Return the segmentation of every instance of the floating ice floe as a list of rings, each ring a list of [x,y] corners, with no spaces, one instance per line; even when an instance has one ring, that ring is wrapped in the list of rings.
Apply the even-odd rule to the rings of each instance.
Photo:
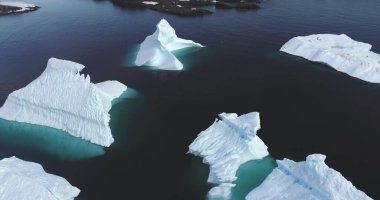
[[[189,40],[178,38],[175,31],[165,19],[162,19],[157,25],[156,31],[145,39],[140,46],[135,62],[136,66],[142,66],[142,65],[155,67],[159,69],[168,70],[180,70],[183,68],[183,64],[173,55],[173,51],[189,47],[204,47],[200,44]]]
[[[24,161],[15,157],[0,159],[0,199],[5,200],[73,200],[80,193],[79,189],[73,186],[64,178],[54,175],[45,172],[41,165],[33,162]]]
[[[282,51],[294,55],[299,56],[311,61],[323,63],[328,65],[339,71],[349,74],[349,75],[369,82],[380,83],[380,55],[370,51],[372,46],[369,44],[353,40],[345,34],[338,35],[330,34],[317,34],[315,35],[294,37],[281,47],[280,51]]]
[[[0,1],[0,6],[6,6],[19,8],[17,10],[13,11],[8,11],[11,12],[23,12],[35,10],[39,7],[37,6],[36,5],[22,2],[12,2],[14,1],[6,2]]]
[[[208,183],[220,184],[209,190],[209,197],[214,198],[228,198],[231,193],[231,188],[235,186],[232,182],[237,180],[236,173],[240,165],[250,160],[261,159],[269,154],[267,150],[267,146],[264,143],[255,133],[260,129],[260,122],[259,113],[254,112],[243,115],[239,116],[233,113],[231,114],[223,113],[219,115],[220,119],[215,121],[209,128],[199,134],[193,143],[189,147],[189,153],[203,157],[203,162],[210,165],[210,173],[208,179]]]
[[[314,154],[307,157],[306,161],[297,162],[287,159],[277,161],[278,167],[274,169],[271,173],[260,186],[254,189],[246,196],[246,200],[301,200],[367,200],[372,199],[363,192],[355,188],[350,181],[346,180],[339,172],[332,169],[327,166],[324,161],[326,157],[325,155],[318,154]]]
[[[47,126],[62,130],[72,135],[89,141],[96,144],[108,147],[114,142],[109,125],[110,117],[109,112],[112,106],[111,101],[121,95],[127,88],[126,86],[117,81],[107,81],[96,84],[91,83],[90,76],[85,76],[79,73],[84,67],[83,65],[69,61],[52,58],[48,60],[47,68],[40,76],[25,87],[15,91],[10,94],[4,104],[0,109],[0,118],[13,121],[22,122]]]

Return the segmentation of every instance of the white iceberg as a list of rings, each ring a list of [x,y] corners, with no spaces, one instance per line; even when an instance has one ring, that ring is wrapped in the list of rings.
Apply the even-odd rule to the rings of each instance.
[[[0,6],[7,6],[19,8],[17,10],[13,11],[9,11],[9,13],[12,12],[23,12],[35,10],[38,8],[36,5],[22,2],[14,2],[12,1],[8,2],[0,1]]]
[[[214,198],[229,198],[232,187],[236,186],[231,183],[237,179],[236,173],[240,165],[250,160],[261,159],[269,154],[267,150],[267,146],[264,143],[255,133],[260,129],[260,120],[258,111],[243,115],[239,116],[234,113],[231,114],[223,113],[219,115],[221,120],[217,120],[207,129],[199,134],[193,143],[189,147],[189,153],[203,157],[203,162],[210,165],[210,173],[208,178],[208,182],[217,184],[221,184],[210,190],[209,197]]]
[[[189,47],[204,47],[200,44],[189,40],[178,38],[175,31],[165,19],[162,19],[157,25],[156,31],[145,39],[140,46],[135,62],[138,67],[143,65],[157,67],[158,69],[169,70],[180,70],[183,68],[183,64],[173,55],[173,51]]]
[[[109,125],[110,117],[109,112],[112,106],[111,101],[125,91],[127,87],[117,81],[107,81],[96,84],[90,83],[90,76],[85,76],[79,73],[84,67],[83,65],[69,61],[52,58],[48,60],[47,68],[40,76],[25,87],[15,91],[10,94],[4,104],[0,109],[0,118],[15,121],[48,126],[65,131],[72,135],[89,141],[96,144],[108,147],[114,142]]]
[[[45,172],[41,165],[37,163],[24,161],[15,157],[0,159],[0,199],[5,200],[54,200],[73,200],[80,193],[79,189],[73,186],[64,178],[54,175]]]
[[[380,83],[380,55],[370,51],[372,46],[366,43],[354,41],[348,36],[343,34],[339,35],[329,34],[317,34],[315,35],[294,37],[281,47],[280,51],[282,51],[294,55],[299,56],[311,61],[318,62],[329,65],[337,70],[366,81],[376,83]]]
[[[306,161],[296,162],[286,159],[277,161],[278,167],[273,170],[260,186],[254,189],[246,196],[246,200],[300,200],[298,199],[307,200],[367,200],[372,199],[363,192],[355,188],[350,181],[346,180],[339,172],[332,169],[327,166],[324,161],[327,156],[319,154],[314,154],[307,157]]]

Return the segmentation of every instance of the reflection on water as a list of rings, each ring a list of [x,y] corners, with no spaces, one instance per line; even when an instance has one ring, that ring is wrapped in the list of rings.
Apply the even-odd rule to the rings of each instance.
[[[79,160],[102,155],[105,153],[104,149],[100,146],[75,137],[61,130],[56,129],[44,126],[28,124],[0,119],[0,143],[1,147],[19,152],[19,151],[26,152],[33,151],[56,156],[64,160]]]

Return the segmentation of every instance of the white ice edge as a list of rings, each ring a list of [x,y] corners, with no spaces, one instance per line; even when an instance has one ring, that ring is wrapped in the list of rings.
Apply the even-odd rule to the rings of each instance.
[[[47,126],[62,130],[72,135],[89,141],[96,144],[108,147],[114,142],[109,125],[110,117],[109,112],[112,106],[111,101],[121,95],[127,88],[124,84],[122,84],[117,81],[107,81],[97,84],[91,83],[90,77],[79,73],[84,67],[83,65],[69,61],[50,58],[47,67],[40,76],[25,87],[15,91],[10,94],[3,105],[0,109],[0,117],[7,120]]]
[[[175,56],[172,52],[181,49],[189,47],[205,47],[198,43],[188,40],[178,38],[175,31],[165,19],[162,19],[157,25],[156,31],[145,39],[140,46],[135,62],[136,66],[150,66],[155,67],[159,69],[166,70],[179,70],[183,69],[183,65]]]
[[[250,160],[254,160],[261,159],[269,154],[267,150],[267,147],[264,143],[256,134],[256,132],[260,127],[259,113],[254,112],[239,116],[234,113],[229,114],[223,113],[219,115],[222,120],[217,120],[207,129],[201,132],[189,147],[189,153],[203,157],[203,162],[210,165],[210,173],[208,178],[208,182],[218,184],[208,192],[209,197],[214,198],[228,198],[231,193],[231,189],[235,185],[231,183],[237,179],[236,173],[240,165]]]
[[[13,200],[34,200],[38,199],[45,200],[72,200],[79,195],[80,191],[79,189],[73,186],[64,178],[51,174],[45,172],[41,165],[37,163],[24,161],[13,156],[14,157],[6,158],[0,160],[0,199]]]
[[[346,73],[351,76],[373,83],[380,83],[380,55],[370,51],[372,46],[366,43],[356,41],[344,34],[339,35],[329,34],[316,34],[314,35],[294,37],[281,47],[280,51],[286,52],[286,53],[302,57],[308,60],[321,63],[326,64],[339,71]]]

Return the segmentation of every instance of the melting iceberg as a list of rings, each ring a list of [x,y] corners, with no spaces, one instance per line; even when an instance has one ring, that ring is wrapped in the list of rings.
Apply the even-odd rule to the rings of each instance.
[[[79,189],[73,186],[64,178],[54,175],[46,173],[40,164],[24,161],[15,157],[0,159],[0,199],[13,200],[34,200],[38,199],[45,200],[73,200],[80,193]]]
[[[141,45],[136,57],[135,64],[138,66],[146,65],[156,67],[159,69],[168,70],[180,70],[183,68],[183,64],[173,55],[173,51],[189,47],[204,47],[200,44],[189,40],[178,38],[175,31],[165,19],[162,19],[157,25],[156,31],[151,35],[146,38]]]
[[[72,135],[102,146],[109,146],[114,142],[109,125],[110,117],[109,112],[112,106],[111,100],[122,94],[128,87],[116,81],[107,81],[96,84],[91,83],[90,76],[85,76],[79,73],[84,67],[83,65],[69,61],[52,58],[48,60],[47,68],[40,76],[25,87],[15,91],[10,94],[4,104],[0,109],[0,118],[13,121],[42,125],[51,127],[65,131]]]
[[[325,34],[319,34],[315,35],[294,37],[281,47],[280,51],[282,51],[294,55],[299,56],[312,61],[326,64],[336,69],[337,70],[366,81],[376,83],[380,83],[380,55],[370,51],[372,46],[369,44],[355,41],[346,35],[342,34],[341,35]]]
[[[324,162],[326,155],[314,154],[307,157],[306,161],[296,162],[286,159],[277,161],[278,165],[260,186],[251,191],[246,197],[247,200],[296,200],[300,199],[305,200],[367,200],[372,199],[363,192],[355,188],[350,181],[346,180],[340,173],[328,167]]]
[[[240,165],[250,160],[261,159],[269,154],[267,150],[267,146],[264,143],[255,133],[260,129],[260,122],[259,113],[254,112],[239,116],[234,113],[229,114],[223,113],[219,115],[220,119],[215,121],[209,128],[199,134],[193,143],[189,147],[189,153],[203,157],[203,162],[210,165],[210,173],[208,178],[208,182],[218,184],[220,184],[209,191],[209,197],[214,198],[228,198],[231,193],[231,188],[235,186],[232,182],[237,180],[236,173]]]

